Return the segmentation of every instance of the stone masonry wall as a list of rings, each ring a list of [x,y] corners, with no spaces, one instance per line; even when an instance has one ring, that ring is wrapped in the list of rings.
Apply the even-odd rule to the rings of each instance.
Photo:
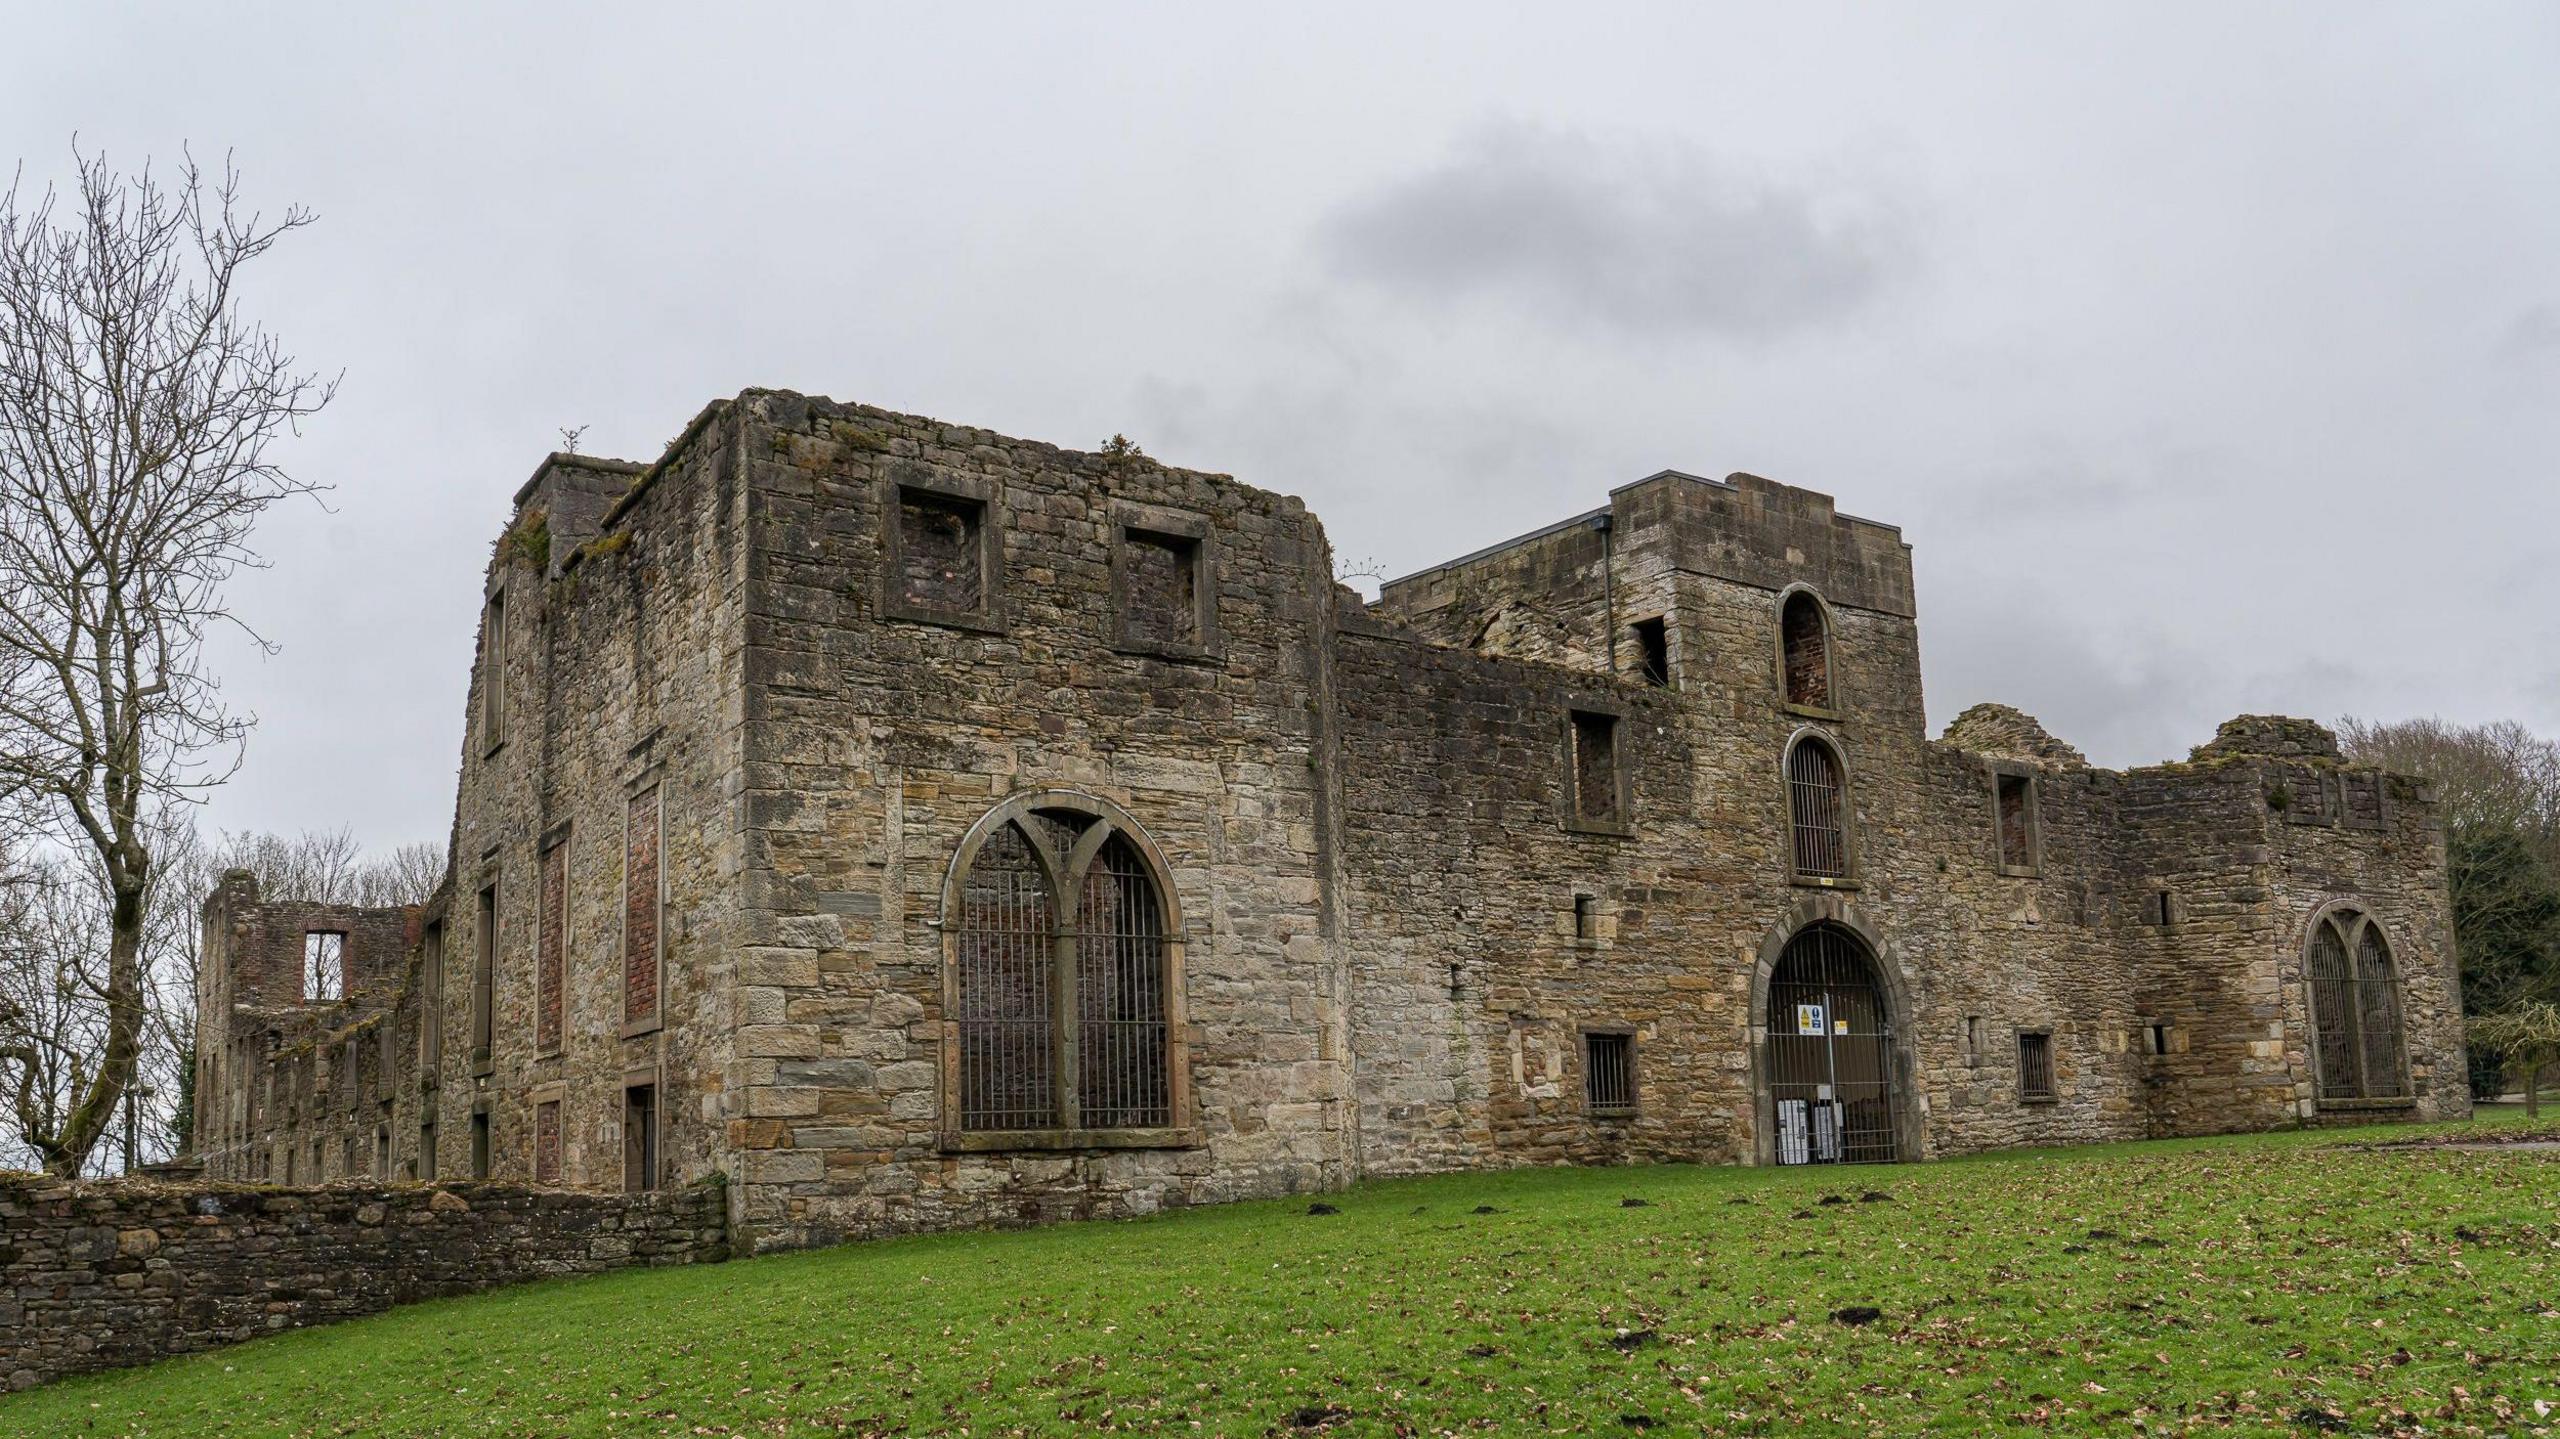
[[[87,1183],[0,1176],[0,1385],[14,1390],[71,1374],[127,1365],[375,1312],[398,1304],[534,1279],[641,1266],[712,1262],[726,1257],[725,1200],[716,1183],[627,1198],[496,1185],[288,1188],[216,1184],[174,1185],[139,1180]]]

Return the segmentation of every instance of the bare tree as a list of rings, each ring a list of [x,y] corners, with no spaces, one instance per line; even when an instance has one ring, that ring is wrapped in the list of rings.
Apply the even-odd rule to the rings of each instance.
[[[68,1101],[25,1137],[51,1173],[77,1173],[131,1087],[147,1020],[143,950],[154,859],[149,838],[155,810],[194,799],[229,775],[250,722],[225,710],[202,653],[231,575],[262,562],[248,542],[253,525],[273,503],[320,488],[287,474],[270,451],[331,398],[335,383],[300,371],[274,337],[239,314],[241,272],[312,217],[297,208],[272,221],[241,208],[235,171],[208,178],[189,159],[171,180],[114,172],[101,157],[80,156],[72,194],[26,194],[18,180],[0,198],[0,823],[63,843],[92,861],[106,920],[105,960],[91,995],[103,1029]],[[0,1010],[0,1066],[33,1063],[24,1016]]]

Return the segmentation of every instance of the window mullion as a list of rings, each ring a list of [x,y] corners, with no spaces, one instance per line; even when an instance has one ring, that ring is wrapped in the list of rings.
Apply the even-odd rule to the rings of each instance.
[[[1080,1072],[1080,1026],[1078,1022],[1078,937],[1074,926],[1060,925],[1054,940],[1053,1029],[1058,1067],[1057,1084],[1061,1125],[1069,1130],[1081,1127],[1078,1079]],[[1057,914],[1071,913],[1061,908]]]

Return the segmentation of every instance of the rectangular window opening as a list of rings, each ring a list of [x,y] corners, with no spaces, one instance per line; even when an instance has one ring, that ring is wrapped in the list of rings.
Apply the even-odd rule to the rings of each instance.
[[[305,935],[302,975],[302,1000],[306,1003],[336,1003],[346,998],[346,933],[339,931],[309,931]]]
[[[481,712],[484,749],[493,752],[503,744],[506,736],[506,671],[508,648],[504,590],[489,595],[484,616]]]
[[[1666,617],[1656,617],[1635,622],[1632,627],[1638,648],[1639,674],[1649,684],[1667,687],[1672,683]]]
[[[2033,780],[2027,776],[2000,772],[1996,777],[1997,821],[2000,862],[2004,871],[2017,872],[2030,871],[2035,867],[2036,854]]]
[[[624,1187],[627,1192],[642,1192],[658,1188],[658,1161],[657,1093],[655,1084],[639,1084],[626,1087],[623,1129]]]
[[[1572,714],[1572,813],[1577,820],[1590,824],[1614,826],[1623,822],[1623,782],[1617,744],[1618,718],[1613,715],[1575,710]]]
[[[1201,543],[1197,538],[1155,532],[1138,528],[1124,528],[1121,532],[1123,641],[1128,643],[1193,648],[1204,643],[1201,620],[1200,569]]]
[[[419,1052],[422,1077],[435,1075],[440,1068],[444,1001],[444,932],[441,922],[425,925],[422,937],[423,990],[419,1037]]]
[[[567,916],[567,843],[563,841],[551,844],[542,852],[537,896],[539,905],[537,948],[535,1047],[537,1054],[556,1054],[562,1050]]]
[[[2146,1025],[2147,1051],[2151,1056],[2162,1056],[2169,1053],[2169,1026],[2157,1022]]]
[[[438,1176],[437,1151],[437,1123],[432,1119],[421,1120],[419,1128],[419,1149],[415,1167],[416,1177],[423,1182],[433,1182]]]
[[[491,1116],[484,1110],[472,1114],[470,1134],[470,1176],[476,1180],[485,1180],[491,1176]]]
[[[1964,1049],[1967,1066],[1980,1067],[1983,1058],[1982,1041],[1983,1018],[1979,1015],[1966,1017],[1964,1024]]]
[[[541,1184],[558,1184],[561,1178],[563,1138],[561,1124],[561,1105],[559,1101],[546,1101],[537,1105],[535,1111],[535,1137],[534,1180]]]
[[[1597,924],[1598,912],[1596,895],[1577,893],[1573,899],[1573,921],[1575,938],[1579,940],[1593,940],[1597,938]]]
[[[901,486],[897,501],[898,585],[904,603],[924,609],[976,614],[986,608],[987,588],[985,570],[985,504],[973,498]]]
[[[624,1024],[645,1024],[659,1016],[661,1004],[663,887],[660,865],[662,830],[659,787],[653,785],[631,798],[627,806],[623,943]]]
[[[1585,1034],[1586,1096],[1590,1112],[1596,1116],[1626,1116],[1636,1112],[1634,1036],[1623,1032],[1595,1033]]]
[[[476,1072],[486,1072],[491,1062],[493,1046],[494,972],[497,945],[498,891],[493,882],[479,890],[477,898],[477,920],[471,994],[471,1040],[473,1064]]]
[[[2041,1032],[2022,1032],[2018,1036],[2020,1092],[2023,1101],[2047,1101],[2057,1098],[2057,1090],[2050,1033]]]
[[[2143,903],[2141,923],[2151,926],[2166,926],[2172,923],[2174,912],[2174,903],[2171,893],[2166,890],[2155,890],[2146,894]]]

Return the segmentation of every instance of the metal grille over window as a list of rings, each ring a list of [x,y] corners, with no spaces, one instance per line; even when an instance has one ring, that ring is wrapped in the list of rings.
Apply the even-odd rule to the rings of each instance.
[[[1787,766],[1795,869],[1801,876],[1844,878],[1848,872],[1844,819],[1844,799],[1839,762],[1827,744],[1818,739],[1801,739],[1788,754]]]
[[[2050,1034],[2027,1031],[2018,1035],[2021,1098],[2028,1100],[2049,1100],[2058,1096]]]
[[[1023,831],[1007,823],[981,849],[964,883],[958,944],[960,1058],[963,1126],[972,1129],[1022,1129],[1046,1127],[1058,1123],[1054,1021],[1056,929],[1049,880]]]
[[[2408,1094],[2403,1038],[2402,1005],[2395,961],[2380,927],[2360,912],[2341,910],[2324,917],[2314,930],[2307,959],[2320,1095],[2324,1099],[2399,1099]]]
[[[1776,1155],[1781,1164],[1888,1162],[1896,1157],[1890,1018],[1871,954],[1853,933],[1831,924],[1816,924],[1792,937],[1772,973],[1766,1022]]]
[[[953,951],[956,966],[959,1126],[973,1132],[1166,1128],[1176,1123],[1172,1051],[1172,944],[1160,878],[1137,842],[1086,815],[1044,810],[1007,820],[987,835],[961,882]]]
[[[1636,1111],[1634,1036],[1623,1033],[1593,1033],[1585,1036],[1586,1095],[1590,1112],[1596,1115],[1629,1115]]]
[[[1124,838],[1114,835],[1103,846],[1087,875],[1078,916],[1077,974],[1078,1123],[1087,1128],[1159,1128],[1172,1122],[1168,1083],[1164,937],[1161,931],[1161,908],[1145,863]]]

